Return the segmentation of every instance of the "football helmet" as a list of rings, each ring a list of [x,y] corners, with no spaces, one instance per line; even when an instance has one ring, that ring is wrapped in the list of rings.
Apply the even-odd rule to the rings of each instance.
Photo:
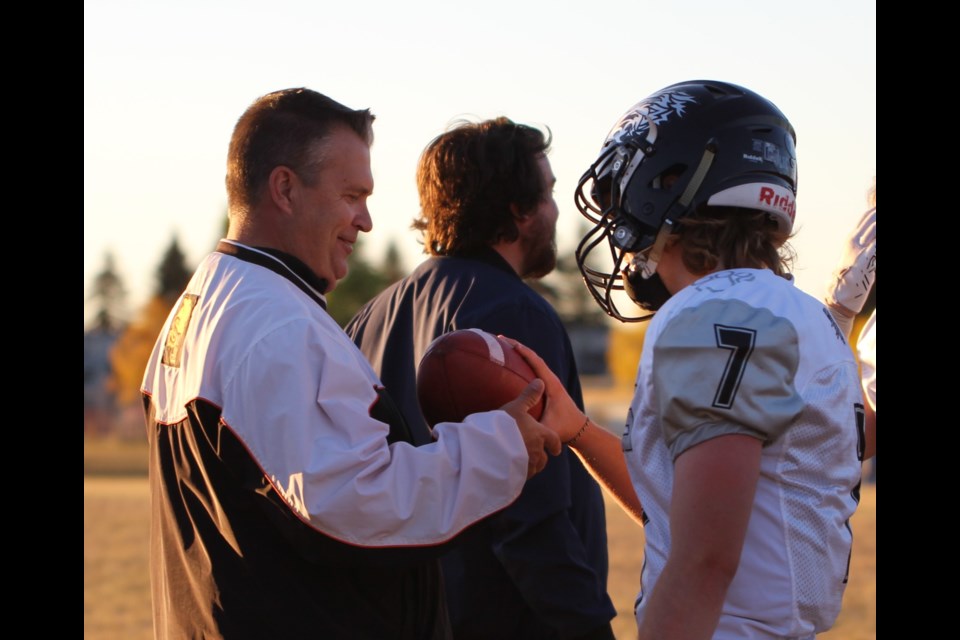
[[[793,228],[797,179],[795,133],[789,121],[774,104],[746,88],[723,82],[697,80],[670,85],[631,107],[617,122],[607,136],[598,158],[581,177],[574,197],[578,210],[594,225],[578,245],[576,256],[584,281],[596,301],[607,314],[621,321],[648,320],[670,295],[656,274],[657,264],[669,233],[676,231],[683,218],[702,205],[749,208],[767,212],[787,234]],[[648,314],[639,316],[621,314],[611,292],[622,290]],[[586,262],[593,249],[605,244],[609,250],[608,263],[598,267]]]

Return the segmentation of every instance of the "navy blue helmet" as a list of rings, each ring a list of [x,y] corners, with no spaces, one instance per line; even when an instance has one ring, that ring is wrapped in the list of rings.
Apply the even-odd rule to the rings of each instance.
[[[577,262],[589,291],[606,313],[622,321],[647,320],[669,295],[655,274],[656,258],[649,269],[637,267],[644,262],[623,258],[648,254],[655,243],[701,205],[748,208],[767,212],[788,235],[793,226],[797,180],[796,135],[789,121],[774,104],[746,88],[723,82],[697,80],[670,85],[631,107],[618,121],[607,136],[598,158],[581,177],[575,195],[576,206],[594,225],[577,247]],[[625,289],[639,307],[651,313],[641,316],[624,316],[617,308],[611,292]],[[587,256],[600,245],[607,245],[609,263],[602,267],[588,265]]]

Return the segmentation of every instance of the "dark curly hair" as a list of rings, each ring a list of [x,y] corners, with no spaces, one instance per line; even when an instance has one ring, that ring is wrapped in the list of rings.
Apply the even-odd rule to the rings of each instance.
[[[421,210],[412,227],[422,232],[425,253],[433,255],[467,255],[500,241],[513,241],[519,236],[514,220],[514,211],[524,213],[533,209],[546,197],[549,186],[545,184],[537,159],[549,150],[551,134],[529,126],[515,123],[504,117],[480,122],[459,121],[451,129],[434,139],[422,153],[418,164],[417,179]]]

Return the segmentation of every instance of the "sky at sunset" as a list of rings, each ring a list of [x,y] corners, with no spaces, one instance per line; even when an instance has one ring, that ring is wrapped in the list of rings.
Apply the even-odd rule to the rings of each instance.
[[[433,0],[347,2],[276,0],[270,2],[193,0],[86,0],[84,4],[84,297],[109,250],[128,289],[130,313],[145,301],[153,286],[153,272],[175,233],[192,267],[220,238],[227,205],[223,182],[228,141],[236,119],[257,96],[279,89],[304,85],[355,108],[370,108],[376,116],[372,162],[376,187],[369,204],[375,225],[364,241],[364,254],[376,263],[389,240],[397,243],[409,268],[420,259],[420,246],[409,226],[418,209],[414,173],[420,150],[455,119],[504,116],[553,131],[551,162],[558,181],[555,194],[561,213],[558,231],[560,252],[572,252],[581,218],[572,201],[577,179],[593,162],[608,130],[627,108],[654,91],[677,81],[706,78],[740,83],[773,101],[790,119],[798,133],[797,282],[806,291],[817,294],[837,259],[845,236],[864,209],[867,190],[876,171],[876,6],[874,1],[705,0],[554,2],[492,1],[476,3]]]

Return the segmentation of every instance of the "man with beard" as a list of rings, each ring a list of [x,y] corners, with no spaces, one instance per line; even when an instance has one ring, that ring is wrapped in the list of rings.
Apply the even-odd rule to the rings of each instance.
[[[517,339],[540,353],[577,403],[582,407],[582,393],[570,340],[554,308],[522,280],[543,277],[556,267],[555,229],[559,211],[552,194],[555,178],[546,155],[550,144],[549,133],[502,118],[476,123],[463,121],[431,142],[420,157],[417,174],[421,211],[413,226],[423,234],[424,251],[431,256],[410,274],[365,305],[348,325],[346,330],[365,354],[409,422],[419,445],[433,439],[419,409],[415,384],[417,364],[435,337],[459,329],[476,328]],[[455,638],[613,638],[610,623],[616,612],[607,593],[607,548],[602,493],[577,456],[565,448],[562,455],[549,461],[544,471],[527,483],[518,500],[441,560]]]

